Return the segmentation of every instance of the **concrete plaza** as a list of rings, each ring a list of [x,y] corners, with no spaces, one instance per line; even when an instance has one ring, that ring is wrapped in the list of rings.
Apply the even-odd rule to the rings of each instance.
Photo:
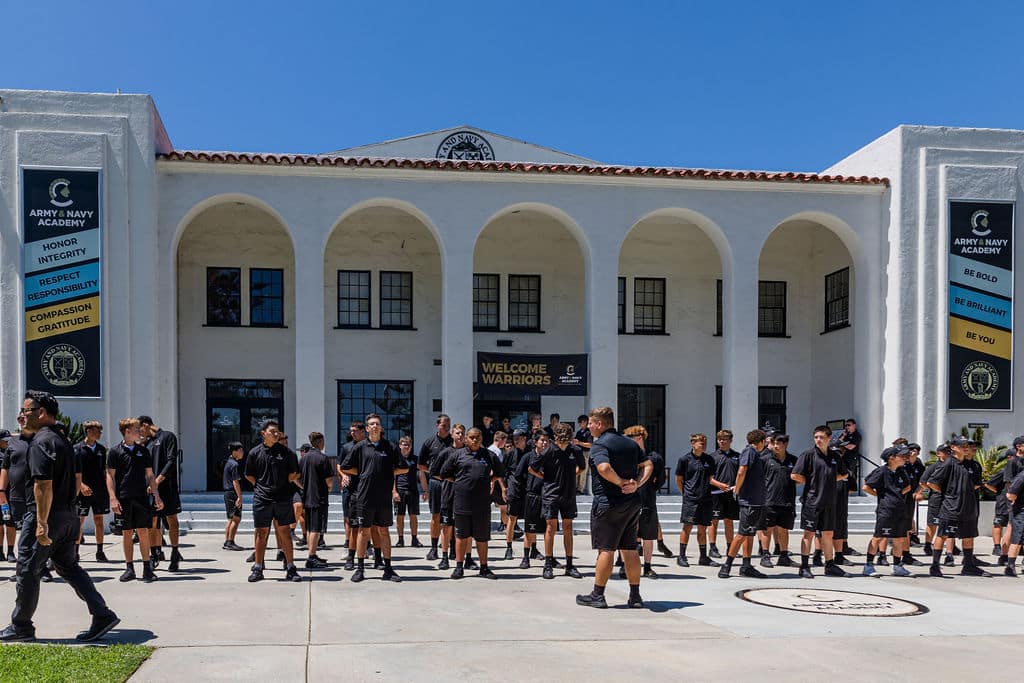
[[[256,675],[268,680],[506,680],[530,676],[566,681],[674,675],[685,680],[728,680],[751,672],[793,680],[845,679],[897,675],[904,680],[970,680],[1018,665],[1017,639],[1024,631],[1019,612],[1024,601],[1024,579],[962,577],[950,567],[944,579],[926,577],[926,567],[914,567],[915,578],[895,578],[880,566],[881,578],[827,579],[799,580],[794,569],[767,569],[770,580],[718,579],[714,568],[678,568],[673,560],[654,558],[661,579],[641,583],[646,609],[626,609],[627,582],[613,578],[607,589],[610,610],[576,607],[573,595],[591,589],[594,556],[586,536],[576,537],[578,562],[585,579],[540,579],[542,562],[520,571],[515,562],[492,561],[499,581],[480,580],[471,572],[463,581],[452,581],[424,560],[424,549],[395,549],[395,566],[404,579],[402,584],[383,583],[375,570],[363,584],[352,584],[339,563],[342,551],[334,546],[322,555],[332,562],[329,570],[303,571],[304,583],[285,583],[280,563],[268,562],[267,581],[249,585],[246,553],[222,551],[218,536],[191,534],[183,543],[184,571],[171,576],[161,567],[157,584],[118,583],[123,563],[96,564],[90,546],[83,552],[83,563],[123,622],[107,641],[145,643],[158,648],[133,681],[237,680]],[[928,611],[917,616],[885,618],[810,614],[753,604],[737,598],[737,591],[765,587],[846,590],[899,598],[924,605]],[[67,585],[45,584],[36,623],[39,639],[65,642],[88,623],[88,615]],[[14,602],[13,565],[0,562],[0,602],[5,610]],[[121,558],[119,546],[107,546],[111,559]],[[863,551],[868,539],[857,536],[852,544]],[[494,541],[491,553],[500,554],[504,545]],[[979,549],[991,550],[991,542],[980,539]]]

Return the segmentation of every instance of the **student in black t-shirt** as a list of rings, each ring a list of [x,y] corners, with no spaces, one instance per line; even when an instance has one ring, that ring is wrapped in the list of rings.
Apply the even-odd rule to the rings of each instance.
[[[1024,469],[1016,474],[1006,489],[1006,496],[1010,504],[1011,526],[1007,560],[1004,570],[1004,575],[1016,578],[1016,561],[1024,542]]]
[[[680,458],[675,469],[676,486],[682,495],[680,521],[683,525],[679,540],[678,566],[688,567],[689,563],[686,554],[688,542],[693,526],[697,525],[697,535],[699,550],[699,564],[703,566],[720,566],[707,554],[707,530],[713,516],[712,486],[711,481],[717,465],[711,455],[706,452],[707,439],[703,433],[695,433],[690,436],[691,451]]]
[[[577,429],[572,444],[578,448],[582,449],[585,457],[585,461],[589,460],[589,452],[593,438],[588,427],[588,415],[579,415],[577,419]],[[587,465],[585,465],[583,471],[577,476],[577,495],[585,495],[588,477]]]
[[[814,446],[799,456],[790,476],[798,484],[805,484],[801,513],[801,528],[803,532],[801,543],[801,560],[800,577],[813,578],[810,568],[810,554],[815,535],[820,533],[820,540],[825,558],[825,574],[829,576],[842,577],[850,576],[834,561],[833,533],[835,524],[837,481],[844,480],[848,475],[842,458],[829,448],[831,433],[827,426],[821,425],[813,430]]]
[[[772,567],[770,547],[773,540],[778,556],[777,565],[783,567],[793,566],[789,551],[789,533],[795,526],[796,485],[790,476],[797,461],[796,456],[788,452],[789,435],[777,433],[769,439],[768,452],[761,456],[765,467],[766,490],[765,529],[759,534],[762,547],[760,565],[766,567]]]
[[[242,477],[239,463],[244,454],[244,446],[239,442],[233,442],[228,445],[229,457],[225,464],[222,479],[222,484],[227,521],[225,529],[225,540],[222,546],[224,550],[239,551],[244,549],[235,542],[237,530],[241,520],[242,506],[243,502],[240,482]]]
[[[490,539],[490,489],[493,482],[503,474],[501,461],[482,445],[482,437],[480,429],[472,428],[465,435],[465,447],[450,452],[446,458],[440,476],[452,485],[454,524],[457,564],[450,578],[459,579],[464,577],[465,558],[469,557],[470,540],[475,540],[480,561],[479,576],[493,580],[498,577],[488,568],[488,549],[487,544]]]
[[[981,473],[977,463],[967,458],[974,442],[960,435],[950,441],[953,457],[949,457],[932,473],[928,483],[929,488],[943,496],[936,533],[937,546],[933,541],[933,557],[930,576],[942,576],[939,564],[943,544],[946,538],[961,538],[964,558],[961,575],[988,576],[974,556],[974,539],[978,534],[978,500],[976,491],[981,487]]]
[[[455,451],[464,447],[465,426],[457,423],[451,427],[451,444],[441,450],[439,454],[431,460],[428,472],[429,478],[439,484],[437,496],[439,514],[441,559],[438,565],[437,570],[446,570],[450,568],[450,560],[455,559],[454,526],[454,495],[451,483],[443,479],[441,475],[446,459]]]
[[[767,498],[765,466],[761,453],[765,446],[766,436],[764,431],[756,429],[747,433],[747,446],[740,455],[735,483],[735,490],[740,509],[739,523],[736,531],[737,535],[728,549],[726,559],[718,574],[721,579],[729,577],[731,568],[738,553],[742,548],[743,557],[739,575],[750,578],[764,578],[764,574],[752,566],[751,559],[754,538],[758,532],[765,530],[765,506]]]
[[[321,535],[326,532],[329,512],[329,493],[333,483],[333,473],[330,461],[323,452],[325,440],[323,433],[314,431],[308,435],[310,447],[299,461],[302,503],[304,508],[305,530],[307,535],[308,555],[305,565],[307,569],[322,568],[327,566],[327,562],[316,555]]]
[[[908,547],[908,540],[906,536],[907,520],[905,509],[906,495],[914,489],[905,467],[910,457],[910,449],[904,446],[897,448],[889,448],[883,455],[884,464],[872,471],[864,480],[863,490],[868,494],[877,497],[875,530],[866,552],[866,561],[863,571],[863,576],[872,576],[877,574],[873,564],[874,556],[883,539],[891,539],[893,550],[892,574],[896,576],[911,576],[910,572],[903,566],[904,553]]]
[[[545,453],[551,446],[550,440],[546,433],[543,429],[537,429],[532,436],[533,451],[518,462],[517,477],[521,478],[525,483],[523,508],[524,526],[524,556],[518,568],[525,569],[530,567],[530,559],[538,559],[542,558],[536,546],[537,533],[544,533],[546,526],[543,507],[543,479],[530,475],[529,470],[534,458]],[[559,566],[556,561],[554,566]]]
[[[914,443],[910,443],[906,446],[909,450],[907,462],[903,465],[903,469],[910,483],[911,489],[905,496],[904,505],[904,511],[907,521],[907,541],[903,555],[903,565],[919,565],[923,564],[911,555],[910,548],[914,543],[919,543],[916,514],[918,501],[923,500],[923,495],[919,492],[920,486],[920,479],[926,467],[920,459],[921,445]]]
[[[488,413],[482,416],[480,429],[482,434],[483,444],[484,448],[489,448],[493,442],[495,433],[497,429],[492,415]]]
[[[717,560],[722,556],[716,544],[718,521],[724,520],[725,546],[727,550],[732,545],[734,534],[734,522],[739,520],[739,505],[735,496],[735,485],[739,462],[740,453],[732,449],[733,434],[730,430],[724,429],[717,432],[716,437],[717,449],[710,454],[715,463],[715,471],[711,479],[712,513],[712,520],[708,530],[709,556]]]
[[[155,512],[150,537],[152,559],[162,562],[165,558],[162,548],[163,542],[163,526],[167,527],[171,549],[168,571],[177,572],[182,558],[179,548],[179,528],[178,515],[181,511],[180,490],[178,479],[178,459],[179,449],[177,437],[174,433],[156,426],[152,418],[146,415],[142,415],[137,418],[140,423],[141,444],[150,452],[153,462],[153,470],[157,487],[153,491],[158,491],[165,507]]]
[[[428,487],[425,473],[418,470],[418,459],[412,450],[412,439],[408,436],[402,436],[398,443],[400,454],[409,467],[409,471],[396,476],[393,494],[395,518],[397,529],[397,541],[393,547],[404,547],[404,526],[405,514],[409,515],[409,526],[412,547],[422,547],[423,545],[418,539],[418,518],[420,507],[420,492],[422,487],[422,498],[425,503],[428,497]]]
[[[521,469],[520,465],[523,460],[528,460],[527,435],[525,431],[517,428],[512,433],[513,446],[505,452],[502,462],[505,474],[506,488],[507,519],[505,531],[506,550],[503,560],[512,560],[514,556],[512,548],[515,539],[524,535],[517,527],[517,520],[523,516],[526,492],[526,474],[525,469]]]
[[[24,485],[28,477],[27,456],[31,434],[25,430],[25,418],[20,414],[17,419],[20,429],[19,433],[13,436],[8,433],[0,453],[0,503],[9,505],[9,517],[0,521],[4,529],[7,546],[6,556],[0,547],[0,559],[6,558],[8,562],[16,563],[17,532],[22,528],[22,522],[26,509]]]
[[[245,477],[254,487],[252,510],[256,541],[254,562],[248,581],[253,583],[263,579],[265,553],[271,526],[274,526],[276,540],[283,556],[286,573],[285,580],[298,582],[302,580],[294,563],[292,537],[289,526],[295,522],[292,500],[295,484],[300,477],[297,454],[279,443],[281,433],[278,422],[274,420],[265,420],[261,426],[260,434],[262,439],[247,455],[245,467]]]
[[[350,476],[342,471],[342,465],[350,455],[353,449],[357,447],[366,437],[366,431],[364,422],[360,420],[350,422],[349,433],[349,440],[341,447],[336,468],[336,472],[341,481],[343,514],[345,522],[347,555],[343,569],[352,572],[355,568],[355,556],[357,548],[358,532],[352,526],[351,519],[354,508],[353,497],[358,485],[358,476]]]
[[[398,449],[384,437],[380,415],[372,413],[366,416],[367,439],[352,451],[342,466],[343,471],[350,475],[359,475],[359,483],[352,502],[354,510],[352,521],[353,529],[358,529],[357,567],[351,578],[355,584],[365,579],[365,562],[367,547],[373,530],[374,534],[375,552],[380,549],[383,565],[383,580],[397,583],[402,581],[391,566],[390,527],[393,521],[392,495],[394,488],[394,476],[409,472],[408,462],[403,459]]]
[[[148,583],[156,580],[153,557],[150,551],[150,530],[155,509],[160,509],[164,506],[154,477],[150,451],[139,443],[141,436],[140,424],[137,418],[126,418],[119,421],[118,427],[123,439],[121,443],[109,449],[107,456],[107,485],[112,510],[122,517],[122,545],[127,568],[120,578],[122,582],[137,579],[133,563],[133,531],[137,531],[143,567],[143,581]],[[149,499],[150,491],[153,497],[153,505]]]
[[[648,433],[643,425],[634,425],[624,430],[624,435],[633,440],[646,454],[652,466],[653,474],[640,490],[642,508],[638,528],[638,537],[641,543],[643,555],[643,578],[658,579],[658,574],[653,570],[652,563],[654,543],[658,538],[660,530],[657,508],[657,493],[666,481],[664,458],[658,452],[646,450],[646,441]],[[624,564],[620,569],[620,578],[626,578]]]
[[[82,531],[86,518],[91,514],[93,519],[96,548],[96,562],[108,562],[103,549],[104,527],[104,519],[106,514],[110,513],[110,502],[106,484],[106,447],[98,441],[103,431],[102,424],[95,420],[89,420],[82,424],[86,438],[75,446],[75,454],[82,480],[80,491],[77,498],[77,509],[80,519],[80,534],[78,545],[82,542]]]
[[[440,481],[429,476],[430,466],[443,450],[451,446],[452,441],[451,432],[451,421],[449,416],[445,414],[439,414],[436,419],[436,433],[426,440],[421,446],[418,454],[417,463],[419,471],[426,473],[428,478],[428,492],[429,509],[431,514],[430,529],[431,547],[426,556],[426,561],[433,561],[438,559],[438,547],[441,530],[440,518],[442,485]]]
[[[576,492],[576,475],[583,469],[584,457],[582,450],[571,445],[572,430],[569,425],[559,424],[554,427],[554,444],[543,451],[532,454],[529,469],[530,474],[542,480],[541,504],[545,525],[544,535],[545,561],[543,579],[554,579],[554,541],[559,518],[561,518],[564,551],[566,556],[565,575],[577,578],[583,577],[573,565],[573,521],[577,515]]]

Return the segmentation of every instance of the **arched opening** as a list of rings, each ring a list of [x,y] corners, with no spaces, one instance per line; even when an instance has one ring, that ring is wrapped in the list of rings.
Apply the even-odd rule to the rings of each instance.
[[[220,474],[230,441],[241,441],[247,448],[256,442],[259,423],[266,419],[278,419],[286,432],[293,425],[295,400],[294,251],[288,228],[267,208],[248,201],[225,200],[202,209],[183,227],[176,254],[179,437],[185,457],[182,475],[183,490],[221,490]]]
[[[349,423],[373,411],[381,415],[386,437],[396,442],[401,435],[408,435],[418,442],[433,429],[433,399],[441,397],[441,354],[442,310],[442,254],[434,234],[424,221],[408,210],[383,201],[355,208],[340,219],[328,238],[324,253],[325,325],[326,405],[332,406],[325,429],[329,437],[344,443]]]

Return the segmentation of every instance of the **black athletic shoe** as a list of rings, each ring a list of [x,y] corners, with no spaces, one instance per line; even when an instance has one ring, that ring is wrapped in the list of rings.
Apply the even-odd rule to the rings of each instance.
[[[991,554],[998,557],[1002,554],[1002,550],[1000,545],[995,545],[994,544],[993,549]]]
[[[643,571],[642,577],[649,579],[660,579],[659,575],[651,568]],[[577,576],[573,578],[583,578],[577,574]]]
[[[232,551],[244,551],[244,548],[233,541],[227,541],[224,546],[225,549]]]
[[[770,555],[765,554],[760,557],[760,564],[762,567],[771,568],[774,566],[771,559]]]
[[[573,566],[571,567],[567,567],[564,571],[564,575],[575,579],[579,579],[583,578],[581,573]]]
[[[824,567],[823,557],[819,554],[815,554],[812,558],[811,565],[815,567]]]
[[[720,568],[718,572],[718,578],[729,578],[730,574],[730,570],[729,566],[723,564]]]
[[[800,578],[813,579],[814,575],[808,567],[800,567],[799,574]]]
[[[7,561],[12,563],[16,563],[16,557],[15,553],[13,549],[9,549],[6,557]]]
[[[162,561],[166,561],[166,557],[165,556],[162,547],[157,547],[155,551],[158,560],[162,562]]]
[[[862,553],[851,547],[848,545],[844,551],[845,556],[846,555],[855,557],[862,556]]]
[[[307,547],[307,540],[304,538],[296,538],[295,539],[293,535],[293,544],[295,548],[303,549]]]
[[[373,565],[373,569],[375,570],[379,570],[383,568],[384,568],[384,566],[383,559],[375,559]]]
[[[931,565],[929,571],[929,575],[932,577],[942,578],[944,576],[941,571],[940,567],[935,565]]]
[[[961,569],[961,575],[967,576],[990,577],[992,576],[992,574],[977,566],[968,564],[964,564]]]
[[[741,566],[739,571],[739,575],[744,577],[751,578],[766,578],[766,575],[754,567],[752,566]]]
[[[954,566],[955,562],[954,558],[951,554],[946,554],[942,563],[946,566]]]
[[[505,554],[504,555],[503,560],[507,561],[515,559],[514,558],[514,554],[512,548],[506,548]]]
[[[137,576],[134,567],[128,567],[122,574],[119,578],[119,581],[123,582],[127,582],[136,580]]]
[[[958,546],[954,545],[953,548],[953,555],[956,556],[960,556],[962,553],[961,549]]]
[[[657,546],[658,551],[662,553],[665,558],[673,558],[674,556],[673,552],[671,551],[663,541],[658,541]]]
[[[424,547],[424,544],[420,542],[418,538],[414,536],[412,539],[411,543],[411,547],[419,548]]]
[[[253,565],[251,572],[248,578],[248,582],[252,583],[260,581],[264,579],[263,568],[259,565]]]
[[[256,555],[254,551],[246,558],[246,563],[251,563],[255,562]]]
[[[685,555],[679,555],[676,559],[676,564],[681,567],[690,567],[689,563]]]
[[[840,567],[840,566],[833,564],[825,566],[824,573],[827,576],[843,578],[847,578],[852,576]]]
[[[991,566],[991,563],[987,561],[981,560],[974,556],[973,561],[973,565],[979,567],[984,567]]]
[[[479,568],[478,564],[471,558],[465,560],[464,567],[468,570],[475,570]]]
[[[402,581],[401,577],[395,572],[393,568],[385,568],[382,576],[382,580],[397,583],[403,582]]]
[[[721,564],[717,562],[709,557],[701,557],[698,561],[698,565],[702,566],[717,567]]]
[[[405,547],[404,538],[399,538],[392,547],[398,548],[402,548]]]
[[[49,583],[54,580],[51,572],[49,567],[45,567],[42,572],[40,576],[40,580],[44,583]]]
[[[584,595],[576,595],[576,604],[582,606],[604,609],[608,606],[606,601],[604,595],[596,596],[592,594],[588,594]]]
[[[923,566],[924,563],[912,556],[908,556],[903,558],[903,564],[906,565],[908,564],[912,566]]]
[[[353,558],[347,557],[343,566],[343,569],[347,571],[351,571],[355,569],[355,562]]]
[[[103,617],[94,617],[88,630],[77,634],[76,639],[80,642],[91,642],[99,639],[120,623],[120,619],[112,612],[109,616]]]
[[[305,562],[305,568],[310,569],[319,569],[327,567],[328,563],[323,559],[317,556],[310,556]]]
[[[555,577],[554,572],[554,568],[550,565],[546,565],[543,570],[542,578],[547,579],[554,579]]]
[[[536,548],[531,548],[530,559],[541,560],[545,559],[545,556]]]
[[[513,533],[513,540],[517,540],[516,541],[520,540],[524,537],[525,533],[521,530],[517,528],[516,528]]]
[[[455,566],[457,567],[452,571],[450,578],[457,580],[464,578],[464,568],[459,566]]]
[[[364,570],[357,568],[354,572],[350,578],[350,580],[354,583],[362,582],[365,578]]]
[[[297,568],[293,565],[287,569],[285,577],[285,581],[297,582],[301,582],[302,578]]]
[[[791,557],[787,554],[788,555],[780,555],[778,559],[775,563],[777,567],[791,567],[795,565]]]
[[[30,642],[35,640],[35,632],[18,632],[13,625],[9,625],[0,632],[0,642]]]
[[[933,552],[933,548],[931,542],[927,542],[923,545],[922,554],[927,557],[931,557]]]
[[[520,563],[519,568],[520,569],[529,569],[530,567],[530,562],[528,557],[524,557]]]
[[[146,583],[151,583],[157,580],[157,577],[153,568],[150,564],[144,564],[143,571],[143,576],[142,580]]]
[[[1008,557],[1004,555],[1000,555],[998,560],[997,561],[997,566],[1005,566],[1007,565]]]
[[[317,548],[320,549],[326,549],[327,545],[325,540],[322,535],[318,541]]]
[[[499,577],[495,573],[488,568],[480,568],[478,575],[482,578],[491,580],[495,580]]]
[[[716,559],[721,559],[722,555],[716,545],[712,544],[709,548],[709,557]]]
[[[446,570],[450,568],[450,564],[449,560],[445,555],[441,560],[438,565],[437,570]]]
[[[438,560],[438,553],[436,548],[431,548],[428,552],[425,559],[432,562]]]
[[[175,547],[172,551],[168,567],[168,571],[173,572],[179,571],[180,563],[183,558],[178,550]]]
[[[555,569],[560,569],[564,566],[557,560],[557,558],[553,556],[549,559],[551,559],[552,565]]]
[[[96,553],[95,558],[97,562],[110,562],[102,549],[97,549]]]
[[[504,533],[506,530],[506,525],[503,523],[499,522],[497,526],[496,532],[499,533]]]
[[[627,608],[644,608],[644,602],[642,598],[638,597],[630,597],[627,601]]]
[[[919,536],[916,534],[910,534],[910,545],[913,547],[920,546],[921,542]]]
[[[1004,576],[1013,577],[1017,577],[1016,566],[1006,565],[1003,571]]]

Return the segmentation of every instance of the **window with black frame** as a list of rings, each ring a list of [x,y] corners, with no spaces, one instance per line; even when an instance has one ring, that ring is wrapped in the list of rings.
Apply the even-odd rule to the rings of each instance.
[[[250,273],[250,326],[284,326],[283,305],[284,292],[283,283],[283,269],[251,268]]]
[[[413,436],[414,414],[413,381],[353,380],[338,380],[338,412],[339,444],[345,443],[351,421],[364,420],[367,414],[375,413],[380,414],[385,437],[397,446],[398,439],[403,436]]]
[[[665,290],[666,280],[662,278],[634,278],[633,333],[638,334],[654,334],[665,333]]]
[[[473,328],[477,331],[497,331],[499,327],[499,284],[500,280],[498,274],[473,274]]]
[[[229,267],[208,267],[206,272],[207,284],[207,307],[206,326],[241,326],[241,269]]]
[[[716,282],[716,315],[715,336],[723,336],[723,280],[719,279]]]
[[[825,324],[824,331],[828,332],[850,326],[849,303],[849,283],[850,269],[846,267],[825,276]]]
[[[541,291],[541,277],[537,275],[509,275],[508,288],[509,292],[508,301],[508,327],[510,331],[540,331]]]
[[[621,334],[625,333],[626,327],[626,277],[618,277],[618,332]]]
[[[413,327],[413,303],[412,272],[382,271],[380,275],[380,327],[388,329],[408,329]]]
[[[654,450],[665,455],[665,394],[665,385],[622,384],[618,386],[618,424],[621,431],[633,425],[643,425],[649,434],[645,444],[648,450]]]
[[[338,270],[338,326],[344,328],[370,328],[370,271]]]
[[[758,422],[760,427],[769,426],[778,431],[786,432],[786,386],[758,386]]]
[[[783,281],[759,281],[758,318],[758,334],[762,337],[786,337],[786,295],[787,283]]]

